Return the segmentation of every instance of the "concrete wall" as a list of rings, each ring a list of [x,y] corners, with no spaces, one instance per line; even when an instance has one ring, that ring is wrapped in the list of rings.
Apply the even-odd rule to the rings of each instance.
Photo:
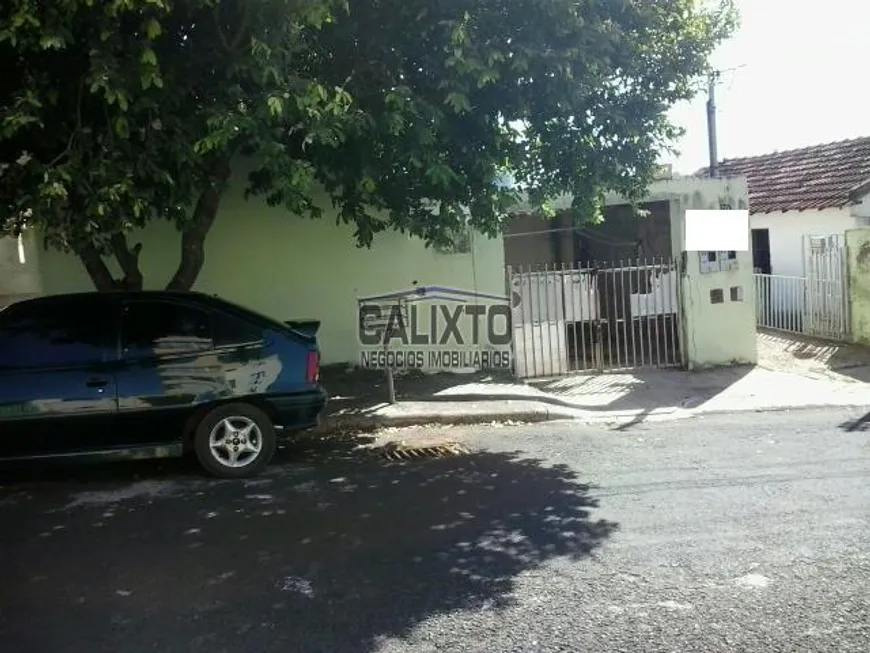
[[[554,263],[556,258],[553,243],[553,239],[549,231],[553,226],[552,221],[530,213],[516,216],[512,222],[504,237],[504,254],[505,264],[517,269]]]
[[[845,235],[847,255],[848,292],[851,331],[853,340],[861,344],[870,345],[870,228],[861,228],[847,231]]]
[[[521,213],[514,218],[504,238],[505,248],[505,263],[515,269],[534,268],[538,266],[564,266],[587,265],[594,261],[607,264],[652,257],[667,258],[672,257],[669,207],[667,201],[641,206],[650,214],[641,218],[629,204],[613,204],[605,207],[603,223],[586,225],[574,232],[571,216],[564,212],[551,219],[546,219],[530,213]]]
[[[534,268],[539,266],[570,265],[575,261],[571,217],[566,215],[560,215],[549,219],[530,213],[516,215],[504,236],[504,262],[516,270]]]
[[[720,179],[686,178],[656,182],[650,187],[647,201],[670,200],[672,208],[672,251],[684,253],[682,260],[681,304],[683,323],[682,345],[685,366],[690,369],[701,369],[714,366],[737,364],[753,364],[757,361],[755,299],[751,251],[737,252],[737,269],[701,275],[699,252],[685,252],[685,211],[689,209],[719,209],[723,203],[735,209],[748,209],[748,190],[745,178]],[[721,290],[725,300],[721,303],[711,303],[712,290]],[[739,288],[742,300],[731,301],[730,288]]]
[[[672,258],[673,254],[671,238],[672,221],[670,213],[671,208],[668,201],[644,202],[638,208],[648,213],[642,217],[630,204],[609,204],[603,209],[604,220],[601,224],[588,227],[583,233],[588,260],[616,264],[622,261],[657,258]]]
[[[22,234],[20,238],[6,237],[0,238],[0,307],[16,301],[42,293],[38,251],[34,234],[28,231]]]
[[[503,239],[474,236],[470,254],[444,254],[425,247],[423,241],[391,231],[377,236],[371,250],[354,247],[352,227],[336,224],[335,215],[328,210],[322,220],[303,219],[253,199],[246,203],[238,193],[227,195],[206,243],[206,263],[193,289],[221,296],[278,319],[313,318],[323,321],[319,335],[324,363],[358,362],[357,297],[391,292],[417,285],[440,285],[501,295],[505,293]],[[158,222],[133,238],[144,245],[140,264],[149,288],[163,288],[174,272],[180,257],[180,236],[169,224]],[[52,250],[39,253],[43,290],[49,294],[92,289],[92,283],[78,259]]]
[[[853,229],[862,225],[847,207],[842,209],[831,209],[752,214],[750,218],[750,228],[755,229],[768,229],[770,237],[771,263],[771,271],[773,275],[796,276],[804,276],[803,236],[808,235],[820,236],[837,235],[841,236],[849,229]]]

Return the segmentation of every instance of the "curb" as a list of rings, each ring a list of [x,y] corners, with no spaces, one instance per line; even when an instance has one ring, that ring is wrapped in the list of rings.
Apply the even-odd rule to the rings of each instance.
[[[373,431],[383,428],[400,428],[431,425],[450,426],[485,424],[496,422],[515,422],[529,424],[556,421],[568,421],[580,424],[615,424],[631,422],[641,416],[637,415],[615,414],[579,415],[570,412],[554,411],[543,408],[538,410],[480,412],[467,414],[442,414],[387,416],[375,415],[345,415],[327,418],[314,429],[315,433],[325,435],[342,431],[355,431],[362,432]],[[709,410],[679,409],[671,413],[654,416],[645,416],[637,423],[665,421],[703,417],[709,415],[720,415],[744,413],[769,413],[795,411],[835,409],[870,409],[870,404],[865,403],[849,404],[806,404],[795,406],[778,406],[735,409],[715,409]]]
[[[870,402],[847,404],[804,404],[796,406],[782,406],[760,407],[740,409],[720,409],[704,410],[690,413],[692,417],[699,417],[707,415],[716,415],[746,413],[769,413],[795,411],[815,410],[838,409],[850,410],[855,409],[870,409]]]
[[[326,418],[314,431],[319,434],[328,434],[338,431],[371,431],[383,428],[396,428],[432,425],[450,426],[455,425],[469,425],[511,421],[511,422],[532,423],[569,419],[574,420],[579,419],[574,415],[553,412],[544,409],[538,410],[509,412],[499,411],[464,414],[445,414],[390,416],[366,415],[351,415]]]

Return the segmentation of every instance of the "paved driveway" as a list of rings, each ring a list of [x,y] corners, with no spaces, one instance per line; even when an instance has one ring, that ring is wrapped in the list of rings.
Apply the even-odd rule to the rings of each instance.
[[[3,583],[0,587],[0,639],[4,653],[143,652],[342,652],[683,651],[866,651],[870,642],[870,452],[867,433],[837,428],[849,415],[835,410],[759,415],[722,416],[614,430],[558,424],[519,427],[450,429],[445,433],[468,442],[475,453],[447,459],[395,464],[343,451],[286,452],[265,477],[248,483],[207,481],[182,464],[137,464],[85,470],[27,472],[7,481],[0,494]]]

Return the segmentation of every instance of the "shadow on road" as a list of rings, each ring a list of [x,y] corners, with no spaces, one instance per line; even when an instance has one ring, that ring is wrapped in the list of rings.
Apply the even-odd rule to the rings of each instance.
[[[847,432],[851,432],[866,431],[870,430],[870,412],[869,412],[855,419],[849,420],[840,424],[839,428]]]
[[[497,611],[510,603],[520,575],[556,558],[578,559],[589,555],[618,525],[591,517],[597,503],[572,470],[513,454],[483,452],[443,459],[391,465],[359,453],[328,457],[318,464],[282,466],[254,482],[214,482],[137,467],[144,480],[102,476],[85,487],[54,478],[44,486],[33,480],[0,492],[0,545],[8,565],[0,591],[0,638],[5,650],[61,653],[107,651],[221,651],[365,653],[393,638],[408,639],[421,621],[466,609]]]

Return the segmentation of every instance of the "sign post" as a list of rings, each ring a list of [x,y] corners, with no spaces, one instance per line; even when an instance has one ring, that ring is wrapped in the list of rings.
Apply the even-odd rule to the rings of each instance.
[[[389,352],[391,339],[396,331],[405,328],[407,324],[407,301],[403,298],[398,298],[390,303],[375,303],[363,300],[358,300],[358,314],[364,322],[362,326],[367,329],[375,331],[379,334],[384,352],[384,366],[386,374],[389,403],[395,404],[396,402],[393,366],[390,362]],[[375,315],[362,309],[377,306],[378,310]]]

